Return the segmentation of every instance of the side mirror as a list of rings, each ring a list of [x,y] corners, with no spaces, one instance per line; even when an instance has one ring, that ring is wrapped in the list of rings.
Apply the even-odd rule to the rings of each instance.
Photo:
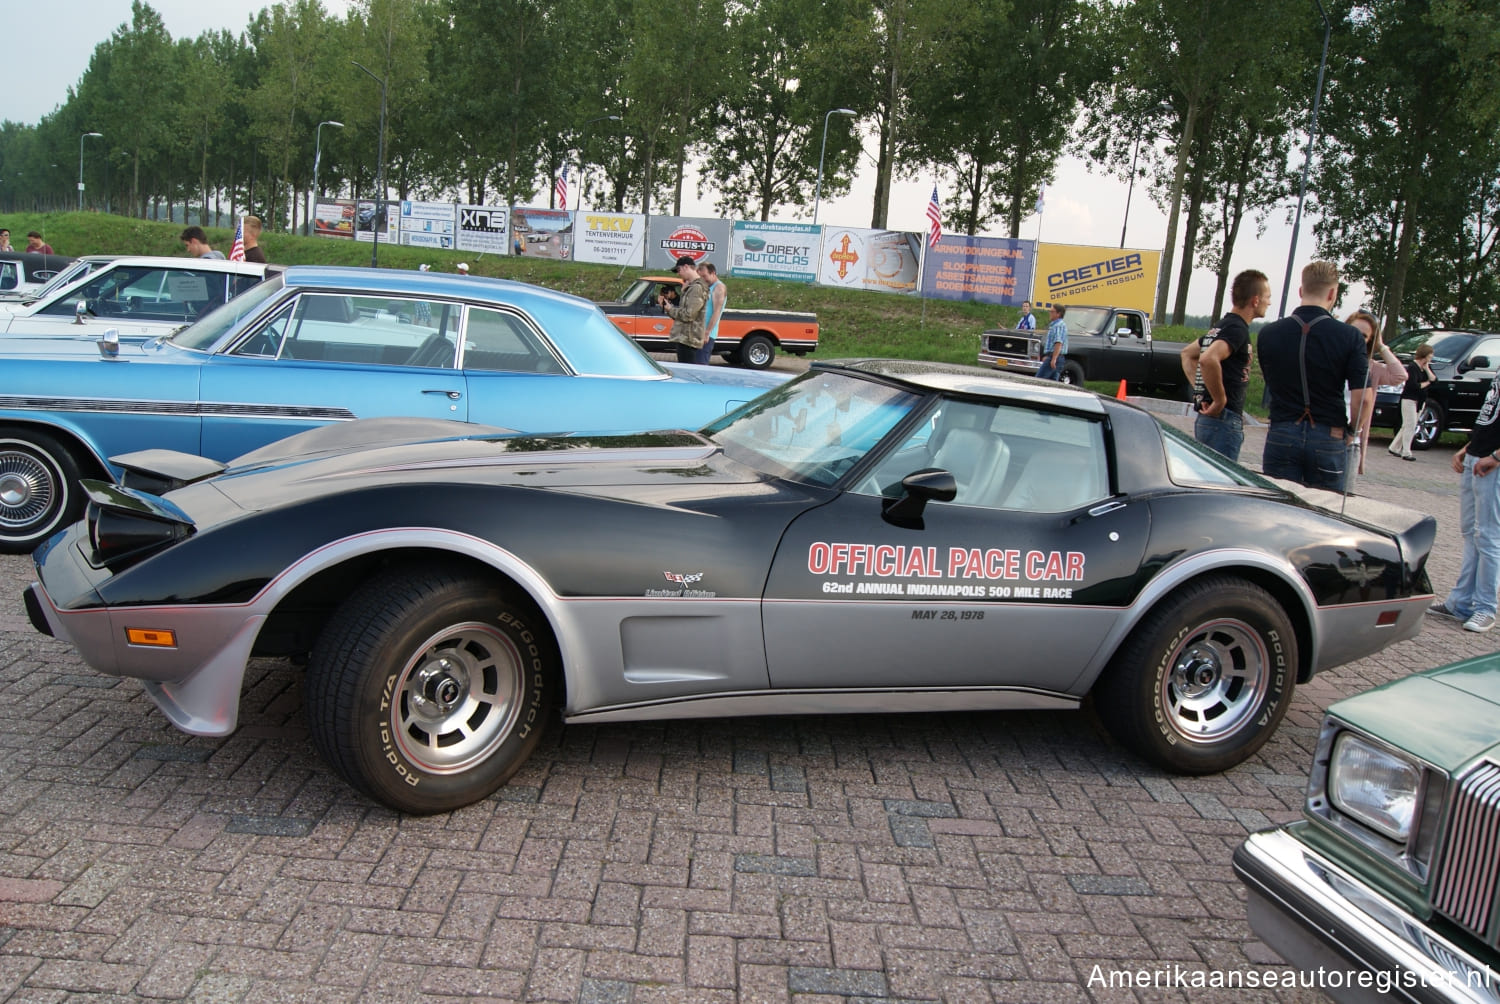
[[[77,302],[75,306],[75,319],[74,323],[81,325],[85,323],[84,319],[88,311],[87,299],[81,297]]]
[[[1117,345],[1120,333],[1118,330],[1111,330],[1107,332],[1107,339],[1111,345]]]
[[[937,468],[926,468],[909,474],[902,480],[903,494],[886,502],[882,511],[882,518],[898,526],[915,529],[922,528],[922,516],[928,501],[952,501],[957,495],[956,480],[950,472]]]
[[[1465,366],[1465,370],[1490,370],[1492,367],[1491,362],[1487,356],[1480,355],[1471,357],[1467,362]]]
[[[119,357],[119,330],[115,328],[108,328],[103,333],[98,342],[98,347],[101,357],[107,359],[114,359]]]

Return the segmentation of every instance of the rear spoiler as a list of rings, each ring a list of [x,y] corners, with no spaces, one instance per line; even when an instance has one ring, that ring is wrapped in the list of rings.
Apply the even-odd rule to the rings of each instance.
[[[1422,567],[1435,542],[1437,522],[1434,516],[1394,504],[1367,497],[1313,488],[1281,479],[1270,479],[1277,485],[1310,505],[1395,537],[1409,566],[1414,570]]]

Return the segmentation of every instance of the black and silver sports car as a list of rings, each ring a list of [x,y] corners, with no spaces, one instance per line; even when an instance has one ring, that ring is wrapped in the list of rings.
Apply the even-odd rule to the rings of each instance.
[[[449,423],[387,419],[309,431],[223,465],[164,451],[123,457],[124,486],[91,483],[88,518],[41,547],[26,604],[37,629],[70,640],[100,672],[140,678],[169,720],[188,732],[220,736],[234,730],[245,660],[256,654],[307,656],[306,706],[316,746],[349,783],[388,806],[416,813],[447,810],[493,793],[527,757],[549,715],[576,722],[815,712],[1073,708],[1090,695],[1111,731],[1144,758],[1177,772],[1214,772],[1244,761],[1279,724],[1296,682],[1416,634],[1431,592],[1424,566],[1436,528],[1431,517],[1355,498],[1293,494],[1209,452],[1130,405],[1075,389],[961,367],[884,360],[822,364],[698,433],[542,438]]]

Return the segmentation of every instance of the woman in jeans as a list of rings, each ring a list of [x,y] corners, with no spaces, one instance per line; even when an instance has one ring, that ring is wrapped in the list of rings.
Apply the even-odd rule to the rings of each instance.
[[[1401,408],[1402,424],[1388,451],[1393,455],[1409,461],[1416,460],[1410,450],[1418,428],[1418,418],[1424,408],[1428,394],[1427,388],[1437,379],[1430,368],[1429,361],[1433,354],[1432,345],[1423,343],[1414,351],[1412,363],[1407,366],[1407,377],[1401,396]]]
[[[1356,423],[1360,441],[1358,473],[1364,474],[1364,460],[1368,445],[1369,429],[1376,401],[1376,391],[1379,387],[1394,384],[1403,384],[1407,376],[1406,370],[1392,350],[1380,338],[1378,320],[1369,312],[1361,310],[1353,313],[1346,318],[1346,322],[1361,331],[1365,340],[1367,354],[1369,358],[1369,367],[1361,411]]]

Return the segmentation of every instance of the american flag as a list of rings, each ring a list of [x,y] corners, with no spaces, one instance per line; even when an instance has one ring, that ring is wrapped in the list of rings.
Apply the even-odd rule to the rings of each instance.
[[[1039,215],[1043,214],[1044,204],[1044,200],[1046,188],[1046,184],[1044,181],[1040,187],[1034,209],[1034,214]]]
[[[929,221],[929,246],[934,247],[942,237],[942,225],[938,191],[935,184],[931,198],[928,204],[926,214]]]
[[[560,174],[556,179],[554,191],[557,209],[567,209],[568,189],[567,171],[568,169],[566,164],[564,164]]]
[[[243,218],[239,218],[237,224],[231,248],[228,258],[232,261],[243,262],[245,259],[245,249],[243,239]]]

